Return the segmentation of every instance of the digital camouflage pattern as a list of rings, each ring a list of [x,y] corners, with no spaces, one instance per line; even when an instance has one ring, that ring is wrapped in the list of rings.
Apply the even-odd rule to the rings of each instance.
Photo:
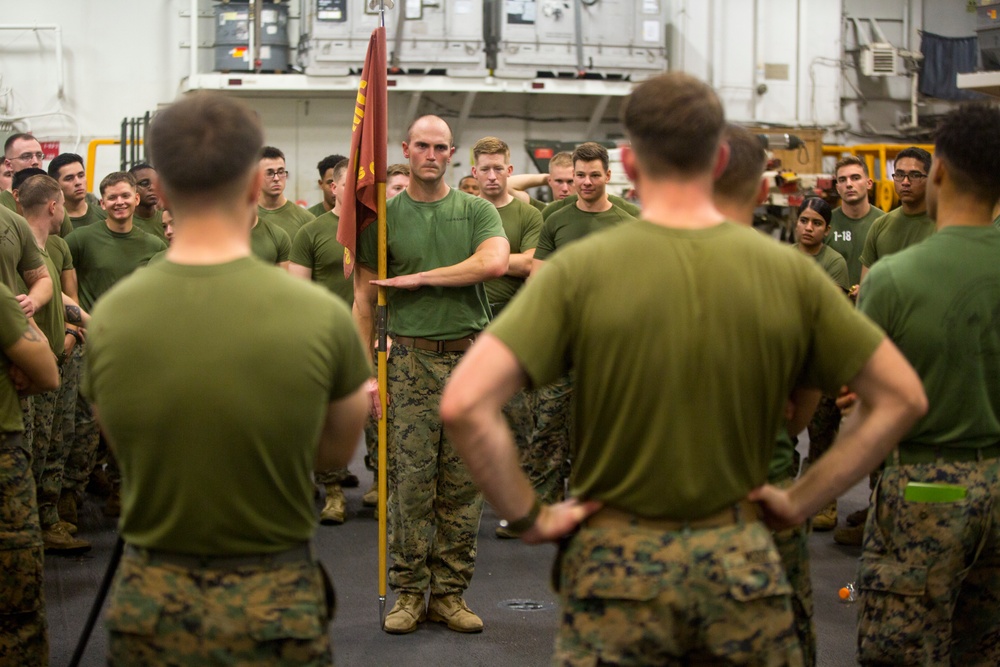
[[[562,617],[552,664],[569,666],[602,664],[628,666],[679,664],[803,665],[792,616],[789,585],[767,528],[756,522],[703,530],[664,531],[635,527],[583,528],[562,551],[560,586]]]
[[[533,393],[526,390],[522,390],[517,392],[503,408],[503,413],[511,430],[515,444],[519,452],[522,468],[529,462],[527,458],[535,425],[535,415],[534,411],[535,401]]]
[[[887,464],[873,496],[873,504],[865,525],[862,556],[857,581],[860,594],[858,637],[858,660],[865,664],[958,665],[1000,665],[1000,460],[993,459],[980,462],[935,463],[900,466]],[[965,500],[947,503],[921,503],[904,501],[904,490],[909,481],[962,485],[968,490]]]
[[[341,484],[351,473],[347,467],[315,471],[314,477],[317,484],[324,485]]]
[[[388,362],[388,388],[389,392],[387,459],[389,548],[392,559],[388,581],[394,591],[421,593],[429,588],[432,595],[461,594],[467,589],[473,575],[483,500],[465,465],[444,433],[438,412],[441,392],[449,375],[461,358],[461,353],[437,353],[410,348],[397,343],[392,348]]]
[[[37,488],[39,486],[49,451],[53,428],[53,421],[58,391],[55,390],[32,396],[33,410],[33,428],[31,445],[32,463],[32,473]]]
[[[68,391],[77,395],[74,409],[63,421],[63,437],[68,441],[69,453],[64,469],[63,487],[75,493],[78,497],[82,495],[95,464],[100,440],[97,425],[86,397],[79,393],[80,376],[84,362],[86,345],[76,345],[66,363],[63,382],[70,384]]]
[[[0,434],[0,574],[0,664],[21,667],[44,666],[48,664],[48,642],[44,603],[43,570],[43,553],[30,456],[19,434]]]
[[[772,536],[790,585],[792,589],[791,601],[796,631],[802,651],[804,664],[808,667],[816,665],[816,636],[813,622],[814,608],[808,541],[810,529],[807,523],[800,526],[781,531],[773,531]],[[789,488],[794,480],[789,478],[772,483],[781,488]]]
[[[60,371],[62,381],[60,387],[56,393],[51,434],[40,482],[37,487],[40,522],[44,526],[50,526],[59,521],[57,506],[63,486],[65,467],[69,456],[72,437],[66,436],[73,433],[77,389],[75,384],[66,381],[67,376],[79,374],[79,358],[71,355],[64,361]]]
[[[548,504],[560,502],[565,498],[565,481],[569,474],[569,461],[571,430],[572,377],[568,374],[548,385],[540,387],[533,393],[535,400],[535,423],[528,447],[521,451],[521,465],[542,502]]]
[[[160,665],[309,666],[332,665],[332,655],[328,627],[333,614],[333,596],[320,566],[312,562],[247,566],[229,569],[192,569],[159,562],[155,556],[127,553],[123,557],[111,592],[105,623],[109,631],[109,664],[115,666]]]

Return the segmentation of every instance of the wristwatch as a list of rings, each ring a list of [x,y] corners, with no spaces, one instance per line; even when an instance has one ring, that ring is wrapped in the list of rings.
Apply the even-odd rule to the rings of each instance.
[[[512,522],[501,521],[500,523],[513,532],[519,534],[523,533],[533,527],[540,513],[542,507],[540,499],[536,495],[528,514],[523,517]]]

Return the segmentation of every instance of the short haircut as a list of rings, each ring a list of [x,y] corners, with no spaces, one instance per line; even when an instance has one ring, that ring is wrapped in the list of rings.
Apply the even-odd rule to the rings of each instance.
[[[866,178],[869,177],[869,169],[864,159],[854,155],[847,155],[836,162],[834,173],[835,178],[841,168],[848,166],[859,166],[861,167]]]
[[[72,153],[62,153],[54,158],[49,164],[47,170],[49,176],[58,179],[60,170],[63,167],[71,164],[78,163],[83,167],[85,166],[84,160],[80,155]]]
[[[902,150],[896,155],[895,160],[897,163],[899,159],[906,158],[913,158],[922,163],[925,172],[929,172],[931,166],[932,156],[928,151],[914,146],[912,146]]]
[[[474,161],[477,161],[479,156],[484,155],[503,155],[505,164],[510,162],[510,150],[507,143],[496,137],[488,136],[482,138],[475,143],[472,149]]]
[[[285,154],[278,148],[271,146],[264,146],[260,152],[260,159],[277,159],[286,160]]]
[[[335,181],[339,180],[343,173],[346,172],[350,164],[349,159],[343,158],[334,165],[333,170],[333,176]]]
[[[134,192],[137,187],[136,179],[132,173],[119,171],[113,172],[104,177],[100,183],[99,190],[103,197],[106,189],[110,187],[124,182],[129,184]]]
[[[398,163],[387,166],[387,180],[392,177],[398,175],[404,175],[408,177],[410,176],[410,168],[408,164],[402,163]]]
[[[938,125],[935,136],[935,155],[945,162],[952,181],[957,190],[967,192],[980,201],[994,203],[1000,198],[1000,109],[983,103],[969,103],[947,113]]]
[[[57,181],[46,174],[34,174],[18,185],[18,199],[23,211],[27,214],[33,213],[59,197],[61,189]]]
[[[12,191],[18,190],[20,184],[29,178],[36,175],[46,175],[45,170],[39,168],[29,167],[18,171],[13,174],[11,187]]]
[[[716,180],[713,187],[713,195],[732,202],[749,203],[752,199],[756,204],[756,198],[760,190],[763,175],[767,162],[767,155],[763,144],[759,137],[743,127],[728,123],[723,133],[723,140],[727,142],[729,147],[729,158],[724,171]]]
[[[336,167],[339,163],[347,158],[343,155],[334,154],[325,157],[317,163],[317,167],[321,180],[327,171]]]
[[[829,204],[821,198],[817,197],[809,197],[804,200],[798,209],[798,215],[808,208],[816,212],[823,218],[827,226],[829,226],[832,218],[832,210]]]
[[[151,122],[147,138],[152,162],[156,164],[160,184],[169,193],[188,195],[217,195],[243,185],[243,179],[257,169],[263,140],[263,132],[257,115],[242,102],[216,92],[203,91],[188,95],[158,113]]]
[[[649,79],[637,86],[622,105],[620,115],[639,165],[649,175],[659,177],[679,175],[687,176],[711,170],[714,165],[721,136],[725,123],[723,108],[718,96],[708,85],[689,75],[679,72],[670,72]]]
[[[573,167],[573,154],[567,151],[563,151],[555,154],[549,161],[549,170],[553,167]]]
[[[426,115],[415,118],[409,125],[406,132],[407,142],[411,141],[411,132],[416,123],[425,118],[435,118],[445,124],[448,130],[449,138],[449,146],[454,146],[454,133],[449,123],[442,118],[432,114],[430,115]]]
[[[586,142],[577,146],[572,155],[572,162],[574,169],[576,161],[581,161],[588,162],[596,160],[600,160],[605,171],[609,168],[609,155],[607,149],[603,146],[595,142]]]
[[[471,180],[477,183],[478,186],[478,182],[472,174],[468,174],[463,176],[459,179],[459,187],[466,180]]]
[[[139,171],[147,169],[155,171],[155,168],[150,164],[146,162],[142,162],[135,164],[129,168],[128,173],[135,175]]]
[[[4,145],[4,155],[6,156],[11,149],[14,143],[20,140],[32,140],[39,141],[31,133],[15,133],[7,138]]]

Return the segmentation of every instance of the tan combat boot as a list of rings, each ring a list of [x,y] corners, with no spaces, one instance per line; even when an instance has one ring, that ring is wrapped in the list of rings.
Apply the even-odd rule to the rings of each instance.
[[[69,555],[81,554],[91,550],[92,547],[90,543],[84,540],[78,539],[69,534],[65,522],[60,522],[43,529],[42,534],[43,544],[45,553]]]
[[[320,523],[326,525],[338,525],[344,523],[345,519],[346,501],[340,484],[330,484],[326,486],[326,499],[325,504],[320,514]]]
[[[426,619],[426,612],[424,598],[422,594],[404,592],[399,594],[396,602],[384,621],[383,628],[385,632],[392,634],[405,634],[415,631],[418,625]]]
[[[373,481],[372,485],[364,494],[362,498],[362,504],[366,507],[377,507],[378,503],[378,481],[377,476]]]
[[[833,500],[826,506],[819,511],[812,519],[812,530],[819,532],[829,531],[837,528],[837,501]]]
[[[471,611],[461,596],[457,594],[439,596],[431,596],[427,612],[427,619],[434,622],[446,623],[448,628],[457,632],[470,633],[475,633],[483,631],[483,622],[475,613]]]

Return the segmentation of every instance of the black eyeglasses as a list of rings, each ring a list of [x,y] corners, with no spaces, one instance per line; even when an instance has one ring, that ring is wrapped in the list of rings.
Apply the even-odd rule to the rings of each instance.
[[[274,179],[275,178],[282,179],[288,176],[290,172],[284,169],[273,170],[269,169],[265,171],[265,175],[268,180]]]
[[[910,171],[908,172],[895,172],[892,177],[896,181],[902,182],[903,180],[908,178],[912,182],[928,177],[927,174],[917,171]]]

